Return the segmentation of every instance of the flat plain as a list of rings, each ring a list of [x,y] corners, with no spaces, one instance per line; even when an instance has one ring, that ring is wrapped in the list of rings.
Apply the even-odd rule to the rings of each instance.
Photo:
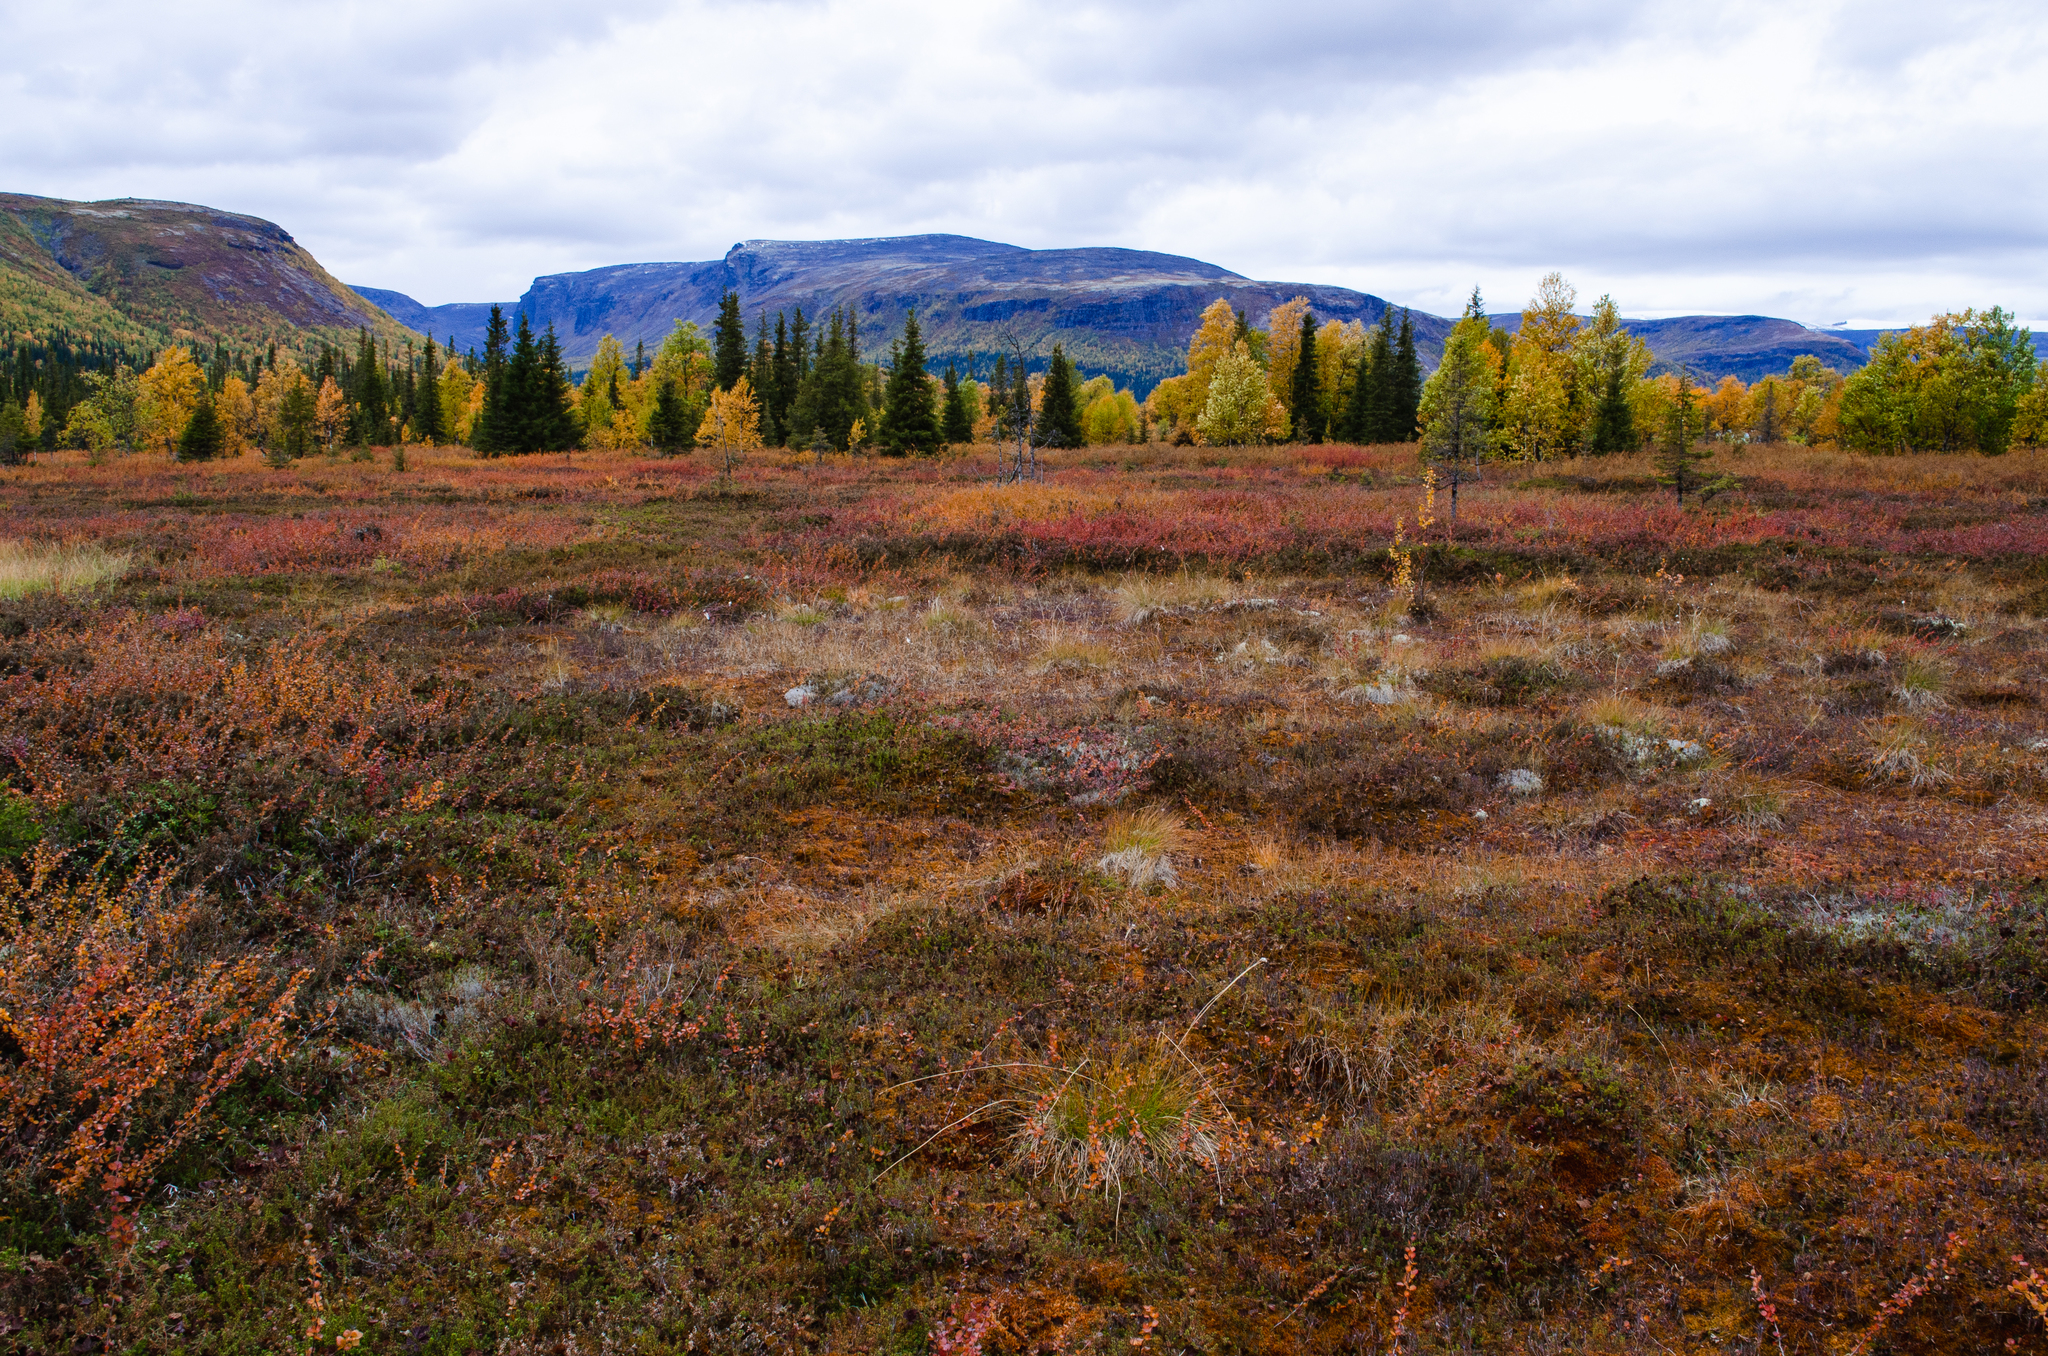
[[[2039,1350],[2043,1340],[2048,1067],[2041,1037],[2048,884],[2048,456],[1872,458],[1778,444],[1721,453],[1736,490],[1680,507],[1637,457],[1492,467],[1450,507],[1408,447],[1146,447],[1049,453],[1040,479],[1002,483],[992,451],[938,461],[759,454],[729,477],[696,456],[587,453],[480,460],[438,449],[270,466],[52,454],[0,481],[0,714],[5,802],[9,1167],[0,1236],[0,1338],[22,1350],[1548,1352]]]

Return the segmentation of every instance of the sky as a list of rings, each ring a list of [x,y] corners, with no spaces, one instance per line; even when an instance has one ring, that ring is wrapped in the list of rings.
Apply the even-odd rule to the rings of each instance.
[[[1627,316],[1752,312],[1862,328],[1915,322],[1941,310],[2000,304],[2041,328],[2048,297],[2048,4],[2032,3],[1619,3],[1615,0],[1388,0],[1036,4],[910,0],[615,0],[603,8],[525,0],[344,0],[321,6],[232,1],[0,0],[1,189],[67,198],[150,197],[203,203],[278,221],[345,282],[399,289],[426,303],[516,299],[533,276],[627,262],[716,259],[736,241],[955,232],[1036,248],[1115,245],[1193,256],[1256,278],[1350,286],[1437,314],[1455,314],[1476,284],[1496,312],[1520,307],[1546,271],[1560,270],[1585,300],[1611,293]]]

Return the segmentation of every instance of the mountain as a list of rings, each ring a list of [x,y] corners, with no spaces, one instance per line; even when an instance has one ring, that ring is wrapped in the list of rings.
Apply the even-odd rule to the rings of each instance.
[[[1221,296],[1259,325],[1277,304],[1306,295],[1320,319],[1379,321],[1387,301],[1342,287],[1258,281],[1192,258],[1118,248],[1030,249],[958,235],[919,236],[831,241],[745,241],[717,261],[631,264],[539,277],[507,312],[524,311],[537,329],[553,323],[573,368],[586,365],[604,335],[655,346],[681,318],[708,330],[724,289],[737,290],[749,321],[800,308],[813,319],[838,306],[855,308],[868,357],[882,356],[913,306],[918,312],[934,368],[951,361],[982,372],[1015,344],[1041,367],[1057,340],[1088,374],[1103,372],[1144,394],[1163,377],[1183,371],[1185,348],[1203,308]],[[1761,316],[1696,316],[1623,322],[1657,352],[1660,370],[1680,369],[1710,384],[1729,374],[1750,382],[1808,352],[1844,372],[1862,366],[1878,331],[1815,331],[1793,321]],[[423,306],[401,293],[356,287],[406,325],[452,339],[457,350],[481,346],[490,302]],[[1416,311],[1417,346],[1432,366],[1452,321]],[[1512,331],[1520,317],[1510,313],[1493,321]]]
[[[1657,359],[1652,372],[1680,371],[1709,386],[1732,374],[1748,384],[1767,374],[1783,373],[1795,357],[1810,354],[1839,371],[1848,372],[1862,367],[1882,330],[1817,330],[1786,319],[1752,315],[1731,316],[1690,316],[1659,319],[1623,319],[1623,327],[1649,344]],[[1492,317],[1492,324],[1514,333],[1520,326],[1519,313]]]
[[[736,244],[720,261],[632,264],[536,278],[517,305],[537,328],[553,322],[572,366],[585,365],[606,333],[632,348],[639,341],[655,346],[681,318],[709,329],[724,289],[737,290],[749,322],[800,308],[813,319],[836,307],[851,306],[860,320],[863,350],[872,358],[884,354],[914,306],[934,367],[952,361],[985,374],[999,352],[1020,348],[1035,365],[1043,366],[1056,340],[1087,373],[1106,373],[1141,392],[1183,369],[1186,345],[1202,310],[1221,296],[1258,324],[1274,307],[1295,296],[1308,296],[1319,319],[1379,321],[1388,303],[1382,298],[1338,287],[1256,281],[1196,259],[1118,248],[1035,250],[957,235],[810,242],[754,240]],[[453,335],[458,349],[480,344],[488,304],[423,307],[400,294],[359,287],[413,327]],[[1417,344],[1431,363],[1451,322],[1416,313]]]
[[[320,340],[341,341],[366,324],[389,341],[408,335],[398,322],[336,280],[282,228],[266,220],[197,205],[136,199],[83,202],[0,193],[0,329],[39,334],[59,329],[79,338],[98,338],[143,351],[176,339],[259,347],[273,341],[300,350]]]

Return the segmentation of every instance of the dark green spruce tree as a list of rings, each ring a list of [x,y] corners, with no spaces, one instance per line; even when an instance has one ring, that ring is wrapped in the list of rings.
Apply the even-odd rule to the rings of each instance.
[[[1387,441],[1388,407],[1387,386],[1393,370],[1393,348],[1391,338],[1391,310],[1390,306],[1381,323],[1374,328],[1366,352],[1362,357],[1345,412],[1343,437],[1354,444],[1369,445]]]
[[[941,432],[942,441],[948,444],[965,444],[973,441],[974,428],[960,380],[954,365],[949,362],[943,378],[944,410]]]
[[[485,350],[478,375],[485,385],[485,397],[470,437],[473,450],[480,455],[495,456],[512,450],[512,418],[507,323],[500,306],[493,305],[487,325]]]
[[[527,315],[521,310],[505,372],[507,391],[508,441],[503,451],[513,453],[528,453],[540,445],[540,350]]]
[[[444,437],[442,425],[438,387],[439,371],[436,346],[429,333],[424,346],[413,428],[419,440],[428,444],[440,443]]]
[[[773,349],[768,338],[764,312],[757,320],[756,337],[749,372],[749,379],[755,394],[759,416],[759,433],[765,446],[781,446],[785,438],[776,414],[777,407],[780,403]]]
[[[771,409],[775,427],[781,436],[777,440],[778,445],[787,445],[793,441],[789,421],[790,408],[795,398],[798,381],[797,363],[790,349],[787,316],[779,311],[776,324],[771,363],[774,399]]]
[[[1635,451],[1637,443],[1632,410],[1624,390],[1624,373],[1618,365],[1611,366],[1605,375],[1600,398],[1596,406],[1590,442],[1592,453],[1603,455]]]
[[[573,402],[573,388],[554,327],[551,321],[538,343],[533,380],[532,451],[569,451],[580,444],[581,433]],[[614,385],[610,398],[617,402],[618,393]]]
[[[726,290],[721,297],[719,314],[714,322],[713,358],[714,362],[714,382],[719,390],[729,390],[747,368],[748,352],[739,298],[736,291]]]
[[[1039,417],[1039,445],[1049,447],[1078,447],[1083,441],[1081,414],[1078,404],[1076,374],[1061,345],[1055,344],[1045,380]]]
[[[908,314],[902,339],[892,348],[891,365],[884,393],[879,443],[887,454],[896,456],[937,451],[942,436],[930,378],[925,369],[927,354],[915,310]],[[957,378],[952,389],[957,394]]]
[[[1419,408],[1422,389],[1422,373],[1416,349],[1411,314],[1404,308],[1393,364],[1393,373],[1388,392],[1390,411],[1389,429],[1390,441],[1411,442],[1418,438]]]
[[[356,439],[360,445],[378,444],[389,436],[390,401],[374,338],[365,327],[359,327],[359,342],[354,368],[354,388],[351,394],[353,400]]]
[[[1325,433],[1316,349],[1315,318],[1311,311],[1302,317],[1297,357],[1291,381],[1292,435],[1296,443],[1322,443]]]
[[[225,431],[210,395],[203,395],[197,402],[178,443],[178,459],[185,462],[208,461],[221,456],[225,448]]]
[[[659,385],[649,420],[648,431],[650,442],[660,451],[671,454],[694,445],[694,432],[688,425],[687,412],[672,380],[664,380]]]

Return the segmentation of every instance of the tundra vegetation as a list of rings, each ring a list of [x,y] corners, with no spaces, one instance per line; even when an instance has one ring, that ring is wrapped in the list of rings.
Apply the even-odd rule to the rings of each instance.
[[[172,357],[134,375],[133,439],[51,450],[7,471],[0,541],[0,1335],[19,1351],[1931,1352],[2043,1349],[2048,886],[2048,457],[2025,446],[2026,382],[2009,425],[1926,452],[1903,414],[1869,453],[1844,435],[1856,378],[1779,387],[1768,441],[1750,404],[1672,383],[1663,408],[1614,334],[1497,340],[1476,296],[1453,364],[1375,392],[1274,375],[1279,338],[1320,365],[1353,347],[1403,373],[1401,321],[1346,341],[1296,316],[1261,332],[1214,316],[1208,388],[1116,407],[1129,440],[1091,441],[1101,392],[1074,373],[1031,375],[904,414],[918,384],[884,379],[844,427],[785,438],[752,353],[692,337],[594,377],[618,438],[537,456],[478,456],[445,441],[366,445],[346,376],[263,365],[248,400],[301,421],[287,444]],[[877,456],[959,428],[1032,431],[1062,385],[1080,410],[1021,480],[1010,443],[950,439],[948,456]],[[545,430],[559,407],[472,384],[441,411]],[[1422,441],[1336,442],[1352,405],[1425,423]],[[1319,391],[1325,441],[1277,444]],[[172,426],[185,400],[215,400],[213,427]],[[663,408],[672,446],[627,435]]]

